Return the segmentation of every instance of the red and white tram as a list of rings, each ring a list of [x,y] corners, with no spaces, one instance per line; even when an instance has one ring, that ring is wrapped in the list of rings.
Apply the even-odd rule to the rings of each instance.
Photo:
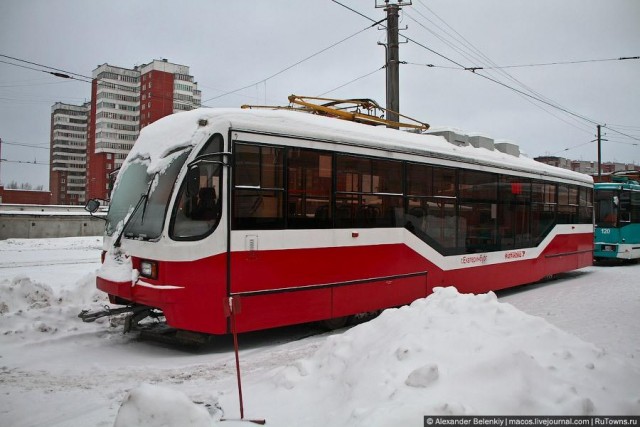
[[[240,304],[235,323],[239,332],[321,320],[342,319],[355,314],[403,305],[430,294],[435,286],[455,286],[462,292],[478,293],[534,282],[551,275],[591,265],[593,247],[592,178],[486,148],[458,147],[437,136],[405,132],[290,111],[200,109],[167,117],[144,129],[119,172],[111,198],[104,240],[105,259],[97,278],[97,287],[108,294],[112,303],[161,310],[169,327],[212,334],[229,333],[228,302],[231,296]]]

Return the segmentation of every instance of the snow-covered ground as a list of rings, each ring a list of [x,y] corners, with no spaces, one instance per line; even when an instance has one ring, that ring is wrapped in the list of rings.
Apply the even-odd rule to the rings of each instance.
[[[325,333],[306,325],[240,335],[245,417],[266,419],[269,426],[423,426],[423,415],[454,414],[639,415],[640,407],[640,265],[586,268],[545,284],[530,285],[497,294],[462,295],[449,287],[403,308],[387,310],[378,318],[347,330]],[[76,317],[82,308],[95,308],[107,303],[105,296],[95,290],[95,272],[99,266],[100,237],[0,241],[0,426],[88,426],[177,425],[181,426],[246,425],[234,422],[219,422],[220,417],[237,418],[239,414],[232,340],[228,336],[197,350],[137,340],[135,335],[122,335],[122,325],[111,326],[108,319],[86,325]]]

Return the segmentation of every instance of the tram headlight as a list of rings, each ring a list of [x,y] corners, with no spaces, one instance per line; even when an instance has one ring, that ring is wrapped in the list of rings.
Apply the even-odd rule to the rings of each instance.
[[[154,279],[154,280],[158,278],[158,264],[154,261],[142,260],[140,264],[140,275],[147,278]]]

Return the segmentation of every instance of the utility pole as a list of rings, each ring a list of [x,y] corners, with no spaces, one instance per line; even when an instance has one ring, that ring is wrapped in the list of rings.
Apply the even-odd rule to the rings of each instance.
[[[601,163],[601,125],[597,124],[597,146],[598,154],[597,152],[598,158],[598,182],[601,182],[601,170],[602,172]]]
[[[386,119],[392,121],[398,122],[400,109],[399,102],[399,67],[400,63],[399,56],[399,30],[398,26],[399,16],[399,12],[402,5],[412,5],[411,0],[406,1],[400,0],[384,0],[380,4],[380,0],[376,0],[376,8],[384,8],[387,14],[386,24],[387,34],[387,42],[385,46],[386,55],[386,106],[387,112]],[[396,126],[389,126],[396,128]]]

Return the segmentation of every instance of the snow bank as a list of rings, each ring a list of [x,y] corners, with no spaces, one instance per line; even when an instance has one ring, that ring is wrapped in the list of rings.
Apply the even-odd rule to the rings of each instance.
[[[95,284],[95,274],[91,273],[86,275],[68,288],[61,289],[56,292],[49,286],[24,275],[17,276],[10,280],[0,281],[0,335],[20,335],[23,339],[34,338],[27,333],[32,332],[54,334],[61,330],[67,331],[77,329],[78,321],[77,314],[83,309],[92,306],[99,306],[108,302],[104,294],[97,291]]]
[[[212,420],[208,412],[205,408],[194,403],[183,393],[165,387],[143,384],[128,394],[118,412],[114,427],[129,427],[133,426],[144,427],[169,427],[173,426],[190,427],[208,427],[212,426]]]
[[[353,426],[422,425],[422,415],[504,414],[511,415],[547,415],[640,414],[640,371],[625,364],[622,360],[551,325],[542,319],[528,315],[507,304],[498,302],[494,293],[479,295],[460,294],[453,288],[438,288],[432,296],[399,309],[386,310],[380,317],[341,334],[330,337],[313,357],[288,367],[273,378],[270,390],[262,388],[261,393],[269,393],[280,408],[277,414],[267,417],[270,425],[280,417],[278,425],[323,426],[329,419],[332,426]]]
[[[453,288],[438,288],[432,295],[403,308],[386,310],[377,318],[338,335],[330,336],[311,358],[299,360],[287,367],[265,373],[258,379],[245,373],[245,409],[250,417],[265,418],[270,426],[422,426],[424,415],[630,415],[640,413],[640,371],[623,360],[556,328],[541,318],[528,315],[507,304],[498,302],[494,293],[480,295],[460,294]],[[133,391],[120,410],[116,425],[168,426],[189,425],[217,425],[218,421],[203,408],[193,403],[181,392],[147,386]],[[231,415],[238,413],[235,392],[229,392],[222,403],[222,412]],[[227,422],[219,425],[237,425]]]

